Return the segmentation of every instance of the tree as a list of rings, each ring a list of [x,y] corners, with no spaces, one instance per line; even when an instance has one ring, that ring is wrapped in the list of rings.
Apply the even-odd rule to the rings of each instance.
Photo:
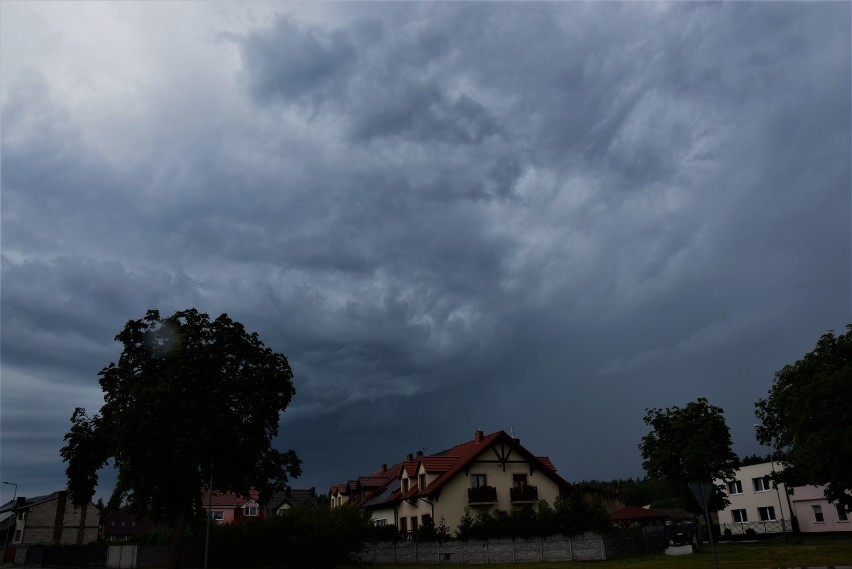
[[[117,364],[112,362],[99,373],[104,402],[99,414],[89,417],[81,407],[74,411],[61,455],[66,465],[69,493],[76,504],[86,503],[93,497],[99,470],[111,462],[119,473],[110,504],[158,521],[171,522],[173,531],[168,563],[171,569],[178,565],[184,529],[202,515],[201,490],[213,476],[216,489],[248,496],[250,488],[259,489],[262,502],[284,486],[289,476],[299,476],[301,462],[294,451],[280,452],[270,446],[279,429],[279,417],[295,394],[292,371],[285,356],[263,345],[256,333],[247,333],[243,325],[223,314],[211,322],[207,315],[190,308],[163,319],[157,310],[149,310],[143,319],[129,321],[115,339],[124,345]]]
[[[787,365],[777,372],[768,397],[756,402],[756,415],[760,422],[757,431],[758,442],[772,446],[775,460],[784,464],[785,469],[775,475],[789,486],[806,484],[824,486],[826,499],[842,504],[848,511],[852,511],[852,405],[852,325],[847,325],[847,333],[837,336],[831,330],[821,336],[814,349],[792,365]]]
[[[717,479],[728,480],[733,478],[738,457],[732,450],[732,439],[721,408],[712,405],[704,398],[700,398],[682,408],[648,409],[643,421],[653,429],[650,433],[643,437],[639,446],[643,459],[643,467],[651,479],[664,481],[680,507],[696,513],[702,510],[687,487],[690,482],[712,482]],[[709,507],[713,511],[722,510],[728,503],[724,484],[714,485]]]

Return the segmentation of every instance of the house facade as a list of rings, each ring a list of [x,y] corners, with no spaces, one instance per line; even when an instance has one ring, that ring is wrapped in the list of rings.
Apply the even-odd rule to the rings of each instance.
[[[548,457],[536,456],[521,445],[519,440],[502,431],[486,435],[480,430],[475,430],[473,439],[432,455],[409,454],[404,461],[389,468],[385,465],[379,472],[331,487],[330,494],[332,508],[349,504],[368,509],[376,525],[395,525],[403,535],[414,535],[426,523],[443,524],[454,532],[467,509],[474,515],[478,510],[507,511],[528,505],[536,509],[540,499],[553,503],[557,497],[570,492],[572,486],[558,474]]]
[[[265,509],[269,515],[282,515],[289,509],[298,507],[307,506],[317,507],[319,505],[315,487],[307,489],[295,489],[288,487],[283,491],[274,493],[272,497],[267,504]]]
[[[239,520],[252,519],[262,515],[261,509],[258,503],[258,492],[252,489],[249,496],[242,496],[232,493],[214,490],[211,495],[206,489],[202,491],[202,508],[208,512],[214,522],[221,525],[232,523]]]
[[[247,496],[213,490],[212,497],[205,488],[202,492],[202,506],[217,524],[227,524],[242,520],[252,519],[269,515],[281,515],[289,509],[305,505],[318,506],[318,500],[315,488],[303,489],[295,489],[288,487],[284,490],[277,492],[264,504],[259,503],[259,492],[252,488]]]
[[[153,522],[145,518],[119,510],[112,510],[106,512],[103,517],[103,537],[109,544],[118,544],[131,543],[137,541],[146,534],[158,530],[165,529],[165,526]]]
[[[809,533],[820,532],[852,532],[851,514],[845,511],[843,507],[836,503],[831,503],[824,497],[824,486],[804,486],[794,487],[790,499],[794,515],[800,531]]]
[[[65,490],[32,498],[20,497],[3,505],[0,509],[0,514],[10,512],[14,520],[14,527],[10,545],[60,544],[64,545],[79,544],[87,544],[98,539],[100,527],[99,512],[94,504],[89,503],[81,507],[75,506]]]
[[[718,513],[721,532],[739,534],[753,531],[757,533],[780,533],[794,530],[794,520],[800,532],[852,531],[849,514],[836,504],[829,503],[825,498],[821,487],[811,486],[799,486],[788,488],[782,482],[775,486],[771,480],[772,473],[783,470],[783,465],[777,462],[767,462],[746,466],[737,469],[734,480],[724,481],[730,505]]]

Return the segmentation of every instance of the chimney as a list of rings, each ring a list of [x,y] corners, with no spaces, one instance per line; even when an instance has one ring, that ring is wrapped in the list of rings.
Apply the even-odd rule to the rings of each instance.
[[[419,458],[423,456],[423,450],[418,450],[417,453],[417,457]]]
[[[413,454],[408,452],[406,460],[410,462],[414,460],[413,458]]]
[[[388,469],[387,464],[382,464],[381,468],[381,472],[387,472]]]
[[[482,441],[483,435],[483,431],[479,429],[476,429],[474,435],[474,441],[478,443]]]

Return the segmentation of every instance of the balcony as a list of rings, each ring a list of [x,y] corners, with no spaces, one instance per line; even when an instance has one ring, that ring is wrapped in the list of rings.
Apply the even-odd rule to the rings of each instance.
[[[484,487],[473,488],[469,488],[468,491],[469,504],[486,503],[493,503],[497,502],[497,497],[496,488],[489,486],[482,486]]]
[[[538,500],[537,486],[519,486],[510,488],[510,498],[511,502],[537,502]]]

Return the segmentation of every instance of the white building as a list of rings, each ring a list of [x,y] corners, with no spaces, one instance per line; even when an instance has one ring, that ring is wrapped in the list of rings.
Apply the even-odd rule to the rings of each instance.
[[[757,533],[779,533],[792,530],[790,503],[787,498],[786,488],[782,482],[776,489],[769,478],[774,470],[783,469],[777,461],[759,464],[742,467],[736,471],[734,480],[725,481],[730,505],[718,513],[720,529],[723,533],[742,534],[750,529]],[[716,480],[717,485],[723,481]]]
[[[741,467],[736,471],[734,480],[725,481],[730,505],[718,513],[720,528],[723,533],[744,534],[751,530],[757,533],[780,533],[794,529],[791,520],[795,519],[798,528],[802,533],[852,531],[850,516],[842,507],[828,502],[825,498],[822,487],[812,486],[799,486],[791,488],[789,492],[782,482],[776,488],[769,478],[772,473],[784,468],[778,461]]]

